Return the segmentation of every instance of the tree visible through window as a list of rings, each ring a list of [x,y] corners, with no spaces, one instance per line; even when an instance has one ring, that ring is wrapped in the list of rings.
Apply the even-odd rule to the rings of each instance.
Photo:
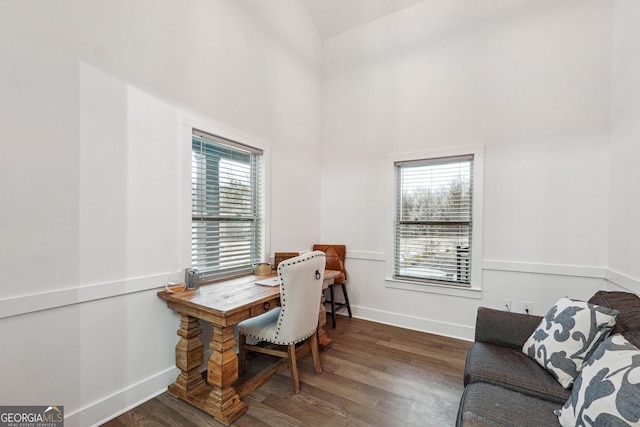
[[[471,254],[473,182],[473,155],[431,159],[395,163],[397,192],[396,209],[394,278],[442,282],[452,284],[469,285],[471,281]]]
[[[262,151],[218,137],[194,130],[192,141],[192,265],[200,271],[205,279],[225,277],[250,271],[253,263],[260,259],[262,235],[261,171]]]

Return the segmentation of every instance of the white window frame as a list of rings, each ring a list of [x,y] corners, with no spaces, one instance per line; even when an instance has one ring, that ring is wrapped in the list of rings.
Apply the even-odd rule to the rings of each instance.
[[[482,263],[483,197],[483,162],[484,147],[480,145],[473,145],[429,150],[407,153],[396,153],[388,155],[387,164],[388,205],[387,214],[385,287],[458,296],[473,298],[480,298],[482,286]],[[396,174],[396,162],[407,162],[419,160],[461,156],[473,155],[474,159],[472,214],[473,222],[471,248],[471,280],[469,286],[461,286],[457,284],[448,284],[440,282],[434,282],[394,278],[395,248],[395,222],[397,197]]]
[[[267,255],[270,251],[270,232],[271,228],[270,221],[270,155],[271,149],[270,142],[235,129],[226,125],[189,114],[183,113],[181,118],[180,145],[182,194],[181,246],[181,270],[192,267],[192,162],[192,138],[194,130],[200,131],[233,141],[237,141],[245,145],[261,150],[263,159],[262,170],[262,231],[259,256],[261,260],[267,259]]]

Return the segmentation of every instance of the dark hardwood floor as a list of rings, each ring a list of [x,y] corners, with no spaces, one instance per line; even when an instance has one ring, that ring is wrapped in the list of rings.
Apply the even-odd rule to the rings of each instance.
[[[326,328],[327,333],[334,342],[333,346],[321,354],[323,374],[315,374],[311,355],[304,357],[299,363],[301,394],[292,394],[289,370],[285,371],[244,399],[248,406],[248,411],[234,422],[235,426],[426,426],[442,427],[454,425],[459,400],[463,390],[462,378],[466,353],[472,343],[341,316],[336,329]],[[109,427],[160,426],[224,426],[209,415],[165,392],[103,425]],[[272,361],[268,356],[259,355],[247,361],[248,376]]]

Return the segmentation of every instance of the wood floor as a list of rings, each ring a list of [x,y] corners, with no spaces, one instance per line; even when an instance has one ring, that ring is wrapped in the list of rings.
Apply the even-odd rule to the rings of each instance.
[[[339,316],[336,329],[327,328],[327,333],[334,342],[333,346],[321,354],[323,374],[315,374],[311,356],[304,357],[299,363],[301,394],[292,394],[289,370],[284,372],[244,399],[248,406],[248,411],[234,422],[234,426],[425,426],[443,427],[454,425],[459,400],[463,390],[462,378],[465,358],[471,343],[357,319]],[[162,426],[224,426],[207,414],[177,399],[166,392],[103,425],[109,427]],[[247,361],[248,376],[270,362],[269,356],[258,355]]]

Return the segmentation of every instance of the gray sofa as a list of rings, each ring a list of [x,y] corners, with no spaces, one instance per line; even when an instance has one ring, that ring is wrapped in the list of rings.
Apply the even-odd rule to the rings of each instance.
[[[572,391],[564,389],[553,376],[533,360],[521,352],[522,346],[541,321],[542,317],[501,311],[485,308],[478,308],[474,343],[468,352],[464,375],[465,388],[459,407],[456,426],[472,427],[479,426],[559,426],[554,410],[562,408]],[[632,293],[599,291],[588,302],[620,311],[612,334],[621,333],[631,343],[640,348],[640,298]]]

